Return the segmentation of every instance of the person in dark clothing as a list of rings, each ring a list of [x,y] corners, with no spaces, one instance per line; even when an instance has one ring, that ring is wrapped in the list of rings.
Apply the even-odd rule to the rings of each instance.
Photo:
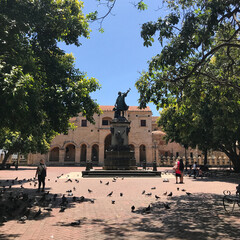
[[[41,185],[42,183],[42,192],[44,192],[45,186],[46,170],[47,169],[43,159],[42,160],[41,158],[40,163],[36,171],[35,179],[38,175],[38,188],[37,192],[40,192]]]

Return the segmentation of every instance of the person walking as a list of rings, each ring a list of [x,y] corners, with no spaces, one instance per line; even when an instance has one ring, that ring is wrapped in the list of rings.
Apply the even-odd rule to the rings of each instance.
[[[42,183],[42,192],[44,192],[45,186],[46,170],[47,168],[45,164],[43,159],[41,159],[38,167],[37,168],[35,176],[35,179],[38,175],[38,188],[37,192],[40,192],[41,185]]]
[[[193,171],[194,179],[196,179],[197,171],[197,163],[196,161],[193,165]]]
[[[176,165],[174,167],[176,179],[176,184],[178,184],[178,177],[180,180],[181,183],[181,172],[179,168],[180,164],[180,163],[179,159],[176,163]]]
[[[181,173],[180,182],[182,184],[183,184],[183,180],[184,170],[184,165],[183,160],[184,159],[180,158],[179,163],[179,169]]]

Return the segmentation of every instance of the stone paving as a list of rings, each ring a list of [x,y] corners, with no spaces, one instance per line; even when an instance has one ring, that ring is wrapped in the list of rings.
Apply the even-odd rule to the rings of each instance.
[[[52,198],[54,194],[58,194],[58,198],[53,204],[53,210],[49,212],[41,208],[42,212],[35,220],[33,216],[39,208],[36,203],[29,217],[24,224],[18,221],[19,216],[10,218],[0,226],[0,239],[40,240],[51,239],[57,239],[62,240],[71,239],[148,239],[240,239],[240,208],[237,208],[235,214],[226,214],[222,206],[223,190],[228,189],[234,191],[240,179],[227,177],[223,178],[213,178],[195,179],[188,177],[184,178],[184,184],[175,184],[175,178],[170,172],[159,177],[146,178],[123,178],[119,177],[115,180],[111,178],[81,178],[81,172],[85,169],[80,167],[47,167],[46,190],[50,192],[48,197]],[[18,180],[33,178],[35,174],[35,167],[20,167],[18,171],[12,170],[0,170],[1,189],[6,184],[6,179],[13,180],[18,176]],[[36,193],[36,187],[26,181],[22,189],[18,183],[5,192],[24,192],[37,199],[41,198],[42,193]],[[86,202],[73,202],[73,196],[68,196],[68,206],[64,212],[59,212],[62,194],[68,194],[66,190],[72,190],[73,195],[78,198],[84,195]],[[80,219],[80,224],[72,227],[71,223]],[[168,197],[165,193],[173,193],[173,197]],[[163,207],[168,202],[170,209]],[[134,204],[135,212],[130,210]],[[106,196],[113,190],[112,196]],[[150,204],[150,211],[145,210]],[[157,170],[166,171],[164,167]],[[161,199],[155,199],[156,194]],[[166,178],[170,182],[163,182]],[[141,194],[144,189],[146,194]],[[190,192],[189,197],[185,192]],[[150,197],[146,193],[151,193]]]

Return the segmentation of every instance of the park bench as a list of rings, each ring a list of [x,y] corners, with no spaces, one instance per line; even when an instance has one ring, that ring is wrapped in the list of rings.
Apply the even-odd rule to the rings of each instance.
[[[229,213],[233,213],[236,206],[239,206],[240,208],[240,183],[236,188],[236,193],[234,194],[232,194],[232,192],[228,190],[224,190],[223,193],[224,194],[223,199],[223,204],[225,211]]]

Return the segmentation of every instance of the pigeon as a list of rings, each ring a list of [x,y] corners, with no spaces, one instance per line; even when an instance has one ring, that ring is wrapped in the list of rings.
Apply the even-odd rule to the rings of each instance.
[[[192,194],[190,192],[186,192],[186,193],[188,196]]]
[[[24,216],[19,219],[19,222],[25,223],[26,219],[27,221],[27,216],[24,215]]]
[[[56,201],[57,195],[58,194],[54,194],[53,199],[53,201]]]
[[[109,182],[108,182],[104,185],[109,185]]]
[[[122,180],[124,180],[124,177],[122,177]]]
[[[181,190],[184,192],[187,190],[183,189]]]
[[[47,212],[52,211],[52,204],[49,204],[48,207],[45,207],[44,210],[49,211]]]
[[[68,196],[73,196],[73,193],[68,193]]]
[[[22,184],[21,186],[22,190],[24,188]]]
[[[73,186],[73,190],[76,191],[76,188],[74,187]]]
[[[145,190],[144,191],[143,189],[142,194],[145,194]]]
[[[65,192],[71,193],[72,191],[73,190],[68,190]]]
[[[179,191],[179,188],[177,188],[177,191]]]
[[[100,184],[102,184],[102,181],[100,179]]]
[[[167,195],[167,190],[165,193],[162,194],[165,196]]]
[[[151,196],[153,194],[151,193],[146,193],[145,195],[147,196]]]
[[[64,212],[66,208],[66,206],[61,206],[61,210],[60,208],[59,212]]]
[[[54,181],[57,182],[57,180]]]
[[[114,191],[110,192],[107,196],[109,197],[112,196],[113,192]]]
[[[160,197],[156,195],[155,194],[155,198],[156,200],[160,199]]]
[[[67,202],[67,197],[66,199],[65,194],[63,194],[62,199],[61,205],[65,205]]]
[[[134,204],[131,208],[131,212],[134,212],[135,208]]]
[[[171,197],[173,194],[171,191],[167,196]]]
[[[115,204],[115,200],[112,200],[112,204]]]
[[[166,209],[170,209],[170,208],[169,204],[165,203],[163,203],[165,208]]]
[[[83,197],[82,195],[78,200],[78,202],[83,202],[85,199],[84,195]]]
[[[36,213],[33,218],[38,218],[36,217],[40,216],[41,212],[42,212],[40,207],[37,213],[36,211]]]
[[[120,193],[121,198],[123,195],[123,193]]]
[[[157,188],[155,187],[150,188],[153,190],[154,190]]]
[[[50,181],[50,179],[47,180]]]
[[[72,201],[75,202],[77,201],[77,197],[75,196],[73,196]]]
[[[87,190],[89,191],[87,192],[92,193],[92,190],[90,189]]]
[[[146,207],[144,211],[148,213],[150,212],[151,208],[151,206],[149,204],[148,207]]]
[[[78,221],[71,222],[70,225],[72,226],[76,226],[80,225],[80,220],[76,220]]]
[[[93,203],[94,203],[94,199],[90,199],[90,202]]]

